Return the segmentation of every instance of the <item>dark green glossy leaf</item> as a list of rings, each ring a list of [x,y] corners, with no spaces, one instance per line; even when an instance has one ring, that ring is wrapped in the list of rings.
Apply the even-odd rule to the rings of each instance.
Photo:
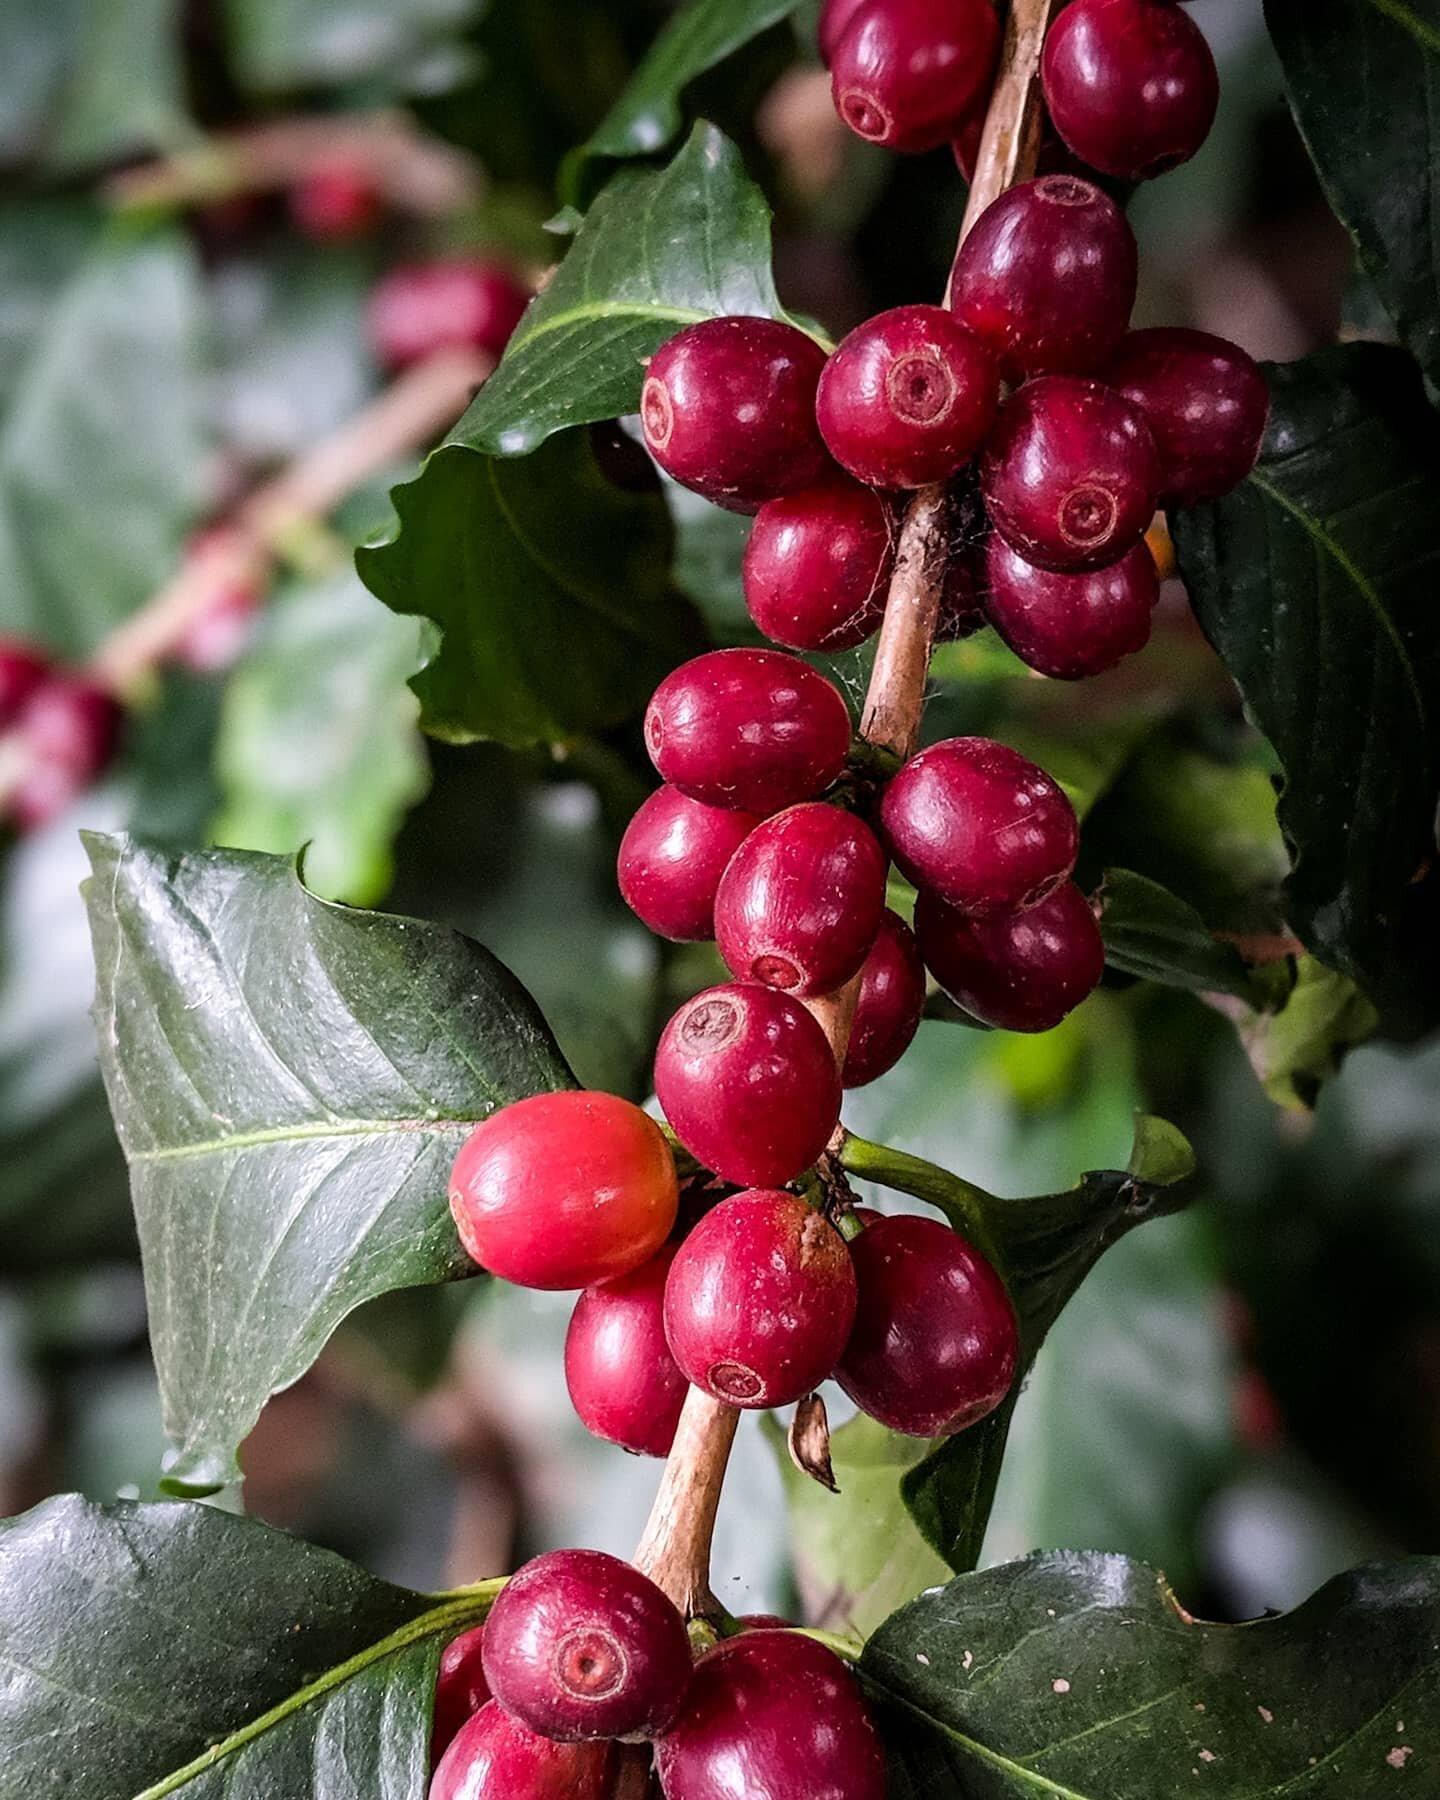
[[[1127,869],[1107,869],[1101,894],[1101,921],[1107,964],[1128,974],[1201,993],[1224,992],[1253,1002],[1258,998],[1251,975],[1235,947],[1215,937],[1194,908],[1158,883]]]
[[[537,1009],[507,971],[479,946],[441,926],[334,906],[306,891],[290,859],[237,852],[165,855],[124,838],[90,836],[88,899],[98,972],[97,1018],[102,1068],[127,1161],[146,1272],[151,1338],[174,1455],[169,1482],[180,1491],[206,1491],[236,1479],[235,1450],[270,1395],[306,1371],[338,1322],[364,1300],[398,1287],[437,1282],[469,1272],[446,1208],[446,1182],[454,1156],[474,1122],[519,1096],[566,1086],[571,1078]]]
[[[259,94],[281,93],[312,85],[336,85],[367,77],[382,77],[411,62],[420,52],[456,33],[477,11],[477,0],[225,0],[230,46],[242,82]]]

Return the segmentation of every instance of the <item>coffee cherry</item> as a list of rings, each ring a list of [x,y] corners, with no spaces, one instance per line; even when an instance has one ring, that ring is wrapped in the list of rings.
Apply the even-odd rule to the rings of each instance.
[[[929,887],[952,904],[979,914],[1011,911],[1036,904],[1071,872],[1078,849],[1078,826],[1073,808],[1059,785],[1035,764],[1006,746],[978,737],[943,740],[914,756],[891,780],[882,801],[881,824],[895,862],[916,887]]]
[[[1084,896],[1074,882],[1066,882],[1041,902],[1021,913],[982,918],[968,917],[928,892],[920,894],[916,910],[916,932],[923,960],[942,987],[972,1016],[997,1028],[1020,1032],[1041,1032],[1055,1027],[1098,985],[1104,970],[1104,949],[1098,925]]]
[[[656,1093],[669,1123],[686,1148],[705,1166],[736,1185],[768,1186],[790,1181],[816,1160],[827,1144],[839,1117],[840,1087],[834,1059],[822,1028],[800,1002],[776,990],[753,984],[732,984],[703,991],[679,1009],[661,1035],[655,1062]]]
[[[703,941],[714,937],[714,897],[728,862],[760,820],[760,814],[707,805],[691,799],[668,785],[649,796],[635,813],[622,839],[617,864],[620,891],[628,904],[653,933],[674,941]]]
[[[525,1727],[562,1742],[654,1735],[668,1725],[678,1710],[690,1676],[691,1656],[685,1624],[675,1606],[651,1580],[627,1563],[596,1550],[570,1549],[543,1554],[529,1562],[504,1585],[486,1622],[483,1652],[486,1679],[498,1703]]]
[[[893,1430],[924,1438],[950,1435],[978,1422],[1003,1402],[1013,1385],[1019,1357],[1016,1317],[1003,1283],[987,1260],[949,1226],[928,1218],[899,1214],[871,1222],[850,1245],[857,1278],[859,1298],[855,1328],[837,1372],[838,1383],[863,1411]]]
[[[382,198],[365,168],[351,159],[337,158],[308,169],[289,190],[289,207],[296,226],[307,237],[318,243],[340,242],[360,236],[374,228],[383,210]]]
[[[112,761],[118,742],[124,714],[115,696],[97,683],[79,675],[51,675],[34,687],[21,707],[12,727],[25,759],[24,768],[8,800],[8,812],[20,831],[39,830],[53,821],[85,791]]]
[[[838,688],[797,658],[777,651],[740,648],[714,651],[693,659],[667,676],[653,694],[645,718],[645,740],[653,763],[665,780],[693,799],[712,805],[766,814],[823,792],[841,772],[850,748],[851,722]]]
[[[988,96],[968,114],[951,138],[951,149],[957,168],[967,185],[973,184],[988,110]],[[1063,144],[1047,116],[1041,121],[1041,137],[1036,164],[1036,175],[1084,175],[1083,168]]]
[[[826,354],[814,340],[786,321],[738,316],[710,319],[685,328],[661,346],[650,359],[640,399],[640,417],[646,444],[659,466],[681,484],[734,511],[754,512],[767,500],[814,485],[828,472],[828,460],[815,423],[815,394]]]
[[[666,1800],[840,1800],[884,1800],[887,1790],[884,1752],[855,1680],[837,1656],[814,1640],[793,1632],[759,1629],[726,1639],[700,1658],[678,1719],[656,1746],[656,1762]]]
[[[1142,540],[1115,563],[1099,570],[1070,574],[1045,570],[1028,563],[995,532],[988,543],[985,612],[1003,640],[1029,667],[1052,678],[1072,680],[1100,674],[1145,645],[1150,635],[1152,614],[1159,592],[1159,578],[1149,546]]]
[[[837,651],[857,646],[872,634],[881,621],[894,558],[894,530],[889,509],[879,494],[838,474],[819,486],[768,502],[758,513],[743,559],[743,583],[749,615],[767,637],[795,649]]]
[[[880,1077],[898,1063],[916,1034],[925,999],[925,972],[913,934],[898,915],[886,909],[876,939],[864,963],[853,1022],[842,1071],[843,1087],[858,1088]]]
[[[754,980],[804,997],[834,992],[859,970],[878,931],[885,898],[886,858],[873,832],[856,816],[819,801],[795,806],[757,826],[731,860],[720,883],[715,909],[717,943],[728,968],[740,981]]]
[[[368,333],[376,357],[390,369],[403,369],[445,348],[473,348],[499,358],[531,297],[501,266],[479,259],[453,258],[399,266],[387,274],[374,289],[367,312]]]
[[[483,1626],[475,1626],[448,1643],[441,1652],[433,1708],[431,1763],[436,1764],[462,1727],[491,1698],[482,1667]]]
[[[584,1291],[576,1305],[566,1336],[564,1364],[569,1394],[577,1415],[591,1433],[638,1455],[665,1456],[669,1452],[688,1386],[668,1347],[663,1324],[663,1288],[675,1250],[665,1245],[654,1257],[626,1275]]]
[[[993,0],[879,0],[857,9],[831,53],[832,91],[838,116],[860,137],[899,152],[930,150],[946,142],[987,85],[995,65],[1000,33]]]
[[[676,1361],[689,1381],[718,1399],[742,1408],[771,1408],[796,1401],[829,1377],[847,1342],[855,1312],[855,1280],[847,1245],[832,1225],[804,1201],[783,1191],[754,1189],[723,1200],[704,1216],[678,1249],[666,1285],[664,1311],[666,1334]]]
[[[1161,500],[1165,505],[1184,506],[1220,497],[1238,485],[1256,465],[1267,424],[1270,402],[1268,387],[1259,366],[1237,345],[1203,332],[1181,328],[1155,328],[1129,333],[1104,371],[1105,380],[1143,411],[1161,457]]]
[[[49,661],[38,648],[18,638],[0,637],[0,731],[8,730],[14,723],[27,701],[51,672]]]
[[[476,1126],[458,1154],[450,1180],[449,1205],[463,1245],[476,1264],[515,1284],[546,1290],[578,1289],[628,1273],[655,1253],[674,1225],[678,1207],[678,1180],[668,1144],[656,1122],[625,1099],[598,1092],[566,1091],[536,1095],[511,1104]]]
[[[1062,173],[1024,182],[1004,193],[983,213],[956,256],[951,291],[955,316],[990,349],[1011,382],[1044,373],[1089,373],[1111,353],[1123,337],[1136,296],[1138,256],[1134,234],[1116,202],[1091,183]]]
[[[820,379],[817,401],[818,426],[833,457],[858,480],[879,488],[910,488],[950,479],[984,442],[995,420],[999,391],[997,369],[988,351],[945,308],[913,304],[882,312],[847,334],[829,360]]]
[[[1042,80],[1047,110],[1065,144],[1085,164],[1117,178],[1139,180],[1157,176],[1191,158],[1207,137],[1219,103],[1219,79],[1214,59],[1202,31],[1175,0],[1074,0],[1057,15],[1048,33],[1042,59]]]
[[[450,1745],[432,1778],[427,1800],[605,1800],[614,1751],[609,1743],[560,1743],[529,1730],[506,1714],[492,1699],[464,1725]]]
[[[1117,560],[1142,537],[1155,511],[1161,476],[1159,456],[1143,412],[1130,401],[1097,381],[1048,375],[1026,383],[1005,403],[981,464],[982,489],[991,521],[1013,547],[1037,566],[1070,571],[1097,568]]]
[[[838,44],[855,16],[871,0],[822,0],[817,27],[817,41],[820,58],[826,68],[830,67]]]

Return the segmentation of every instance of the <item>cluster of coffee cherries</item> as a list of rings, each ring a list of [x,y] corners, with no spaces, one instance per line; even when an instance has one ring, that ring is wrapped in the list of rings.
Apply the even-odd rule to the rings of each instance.
[[[68,807],[108,767],[117,746],[122,723],[122,709],[111,691],[81,671],[58,667],[40,647],[18,638],[0,638],[0,766],[8,773],[3,811],[6,822],[22,833],[41,829]]]

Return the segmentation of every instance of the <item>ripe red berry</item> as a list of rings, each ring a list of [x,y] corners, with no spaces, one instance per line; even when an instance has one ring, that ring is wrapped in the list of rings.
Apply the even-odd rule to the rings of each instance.
[[[529,1730],[508,1716],[493,1699],[467,1722],[449,1746],[432,1779],[427,1800],[559,1800],[605,1800],[613,1748],[607,1743],[560,1743]]]
[[[822,0],[817,27],[817,43],[821,61],[828,69],[840,40],[855,16],[871,0]]]
[[[916,907],[916,932],[923,959],[942,987],[972,1016],[992,1026],[1021,1033],[1051,1030],[1098,985],[1104,970],[1104,949],[1099,929],[1085,896],[1073,882],[1065,882],[1039,904],[1023,912],[986,918],[968,917],[932,894],[921,893]]]
[[[1152,614],[1159,592],[1159,577],[1149,546],[1142,540],[1115,563],[1099,570],[1070,574],[1045,570],[1027,562],[995,532],[988,543],[985,612],[1001,637],[1028,666],[1052,678],[1072,680],[1100,674],[1145,645],[1150,635]]]
[[[45,827],[78,798],[107,767],[117,748],[123,716],[119,703],[108,690],[84,676],[52,674],[32,689],[11,726],[25,757],[24,769],[8,800],[8,812],[22,832]]]
[[[656,1747],[656,1762],[666,1800],[834,1800],[883,1800],[888,1790],[883,1749],[855,1681],[840,1659],[818,1642],[797,1633],[759,1629],[724,1640],[699,1660],[681,1714]]]
[[[840,1385],[862,1410],[891,1429],[926,1438],[949,1435],[977,1422],[1001,1404],[1013,1385],[1019,1356],[1016,1317],[1003,1283],[989,1262],[949,1226],[928,1218],[898,1214],[871,1222],[850,1245],[860,1293],[855,1327],[836,1376]]]
[[[975,454],[994,424],[999,396],[998,370],[988,351],[943,307],[910,304],[877,315],[847,334],[823,369],[816,403],[820,430],[833,457],[858,480],[879,488],[910,488],[949,479]]]
[[[767,637],[795,649],[837,651],[857,646],[872,634],[881,621],[894,558],[894,530],[889,509],[879,494],[836,473],[833,480],[769,502],[758,513],[744,555],[743,578],[746,601],[752,620]]]
[[[631,1736],[652,1736],[669,1725],[680,1705],[690,1676],[691,1656],[685,1623],[675,1606],[650,1579],[624,1561],[596,1550],[566,1549],[535,1557],[505,1583],[486,1622],[483,1651],[486,1680],[499,1704],[525,1727],[562,1742]]]
[[[628,1273],[654,1254],[674,1226],[678,1205],[678,1180],[669,1147],[657,1123],[627,1100],[599,1092],[565,1091],[535,1095],[505,1107],[475,1127],[456,1159],[450,1182],[450,1208],[465,1249],[478,1265],[515,1284],[546,1290],[578,1289]]]
[[[617,864],[620,892],[637,916],[657,935],[675,941],[701,941],[713,938],[715,893],[730,859],[760,820],[760,814],[707,805],[667,785],[650,795],[633,816],[621,842]]]
[[[878,0],[857,10],[831,51],[832,91],[838,115],[858,136],[896,151],[920,152],[945,144],[985,88],[994,68],[1001,32],[992,0]]]
[[[873,832],[857,817],[821,801],[794,806],[757,826],[731,860],[720,883],[715,905],[716,939],[728,968],[740,981],[754,980],[804,997],[834,992],[859,970],[878,931],[885,897],[887,859]]]
[[[840,1088],[834,1059],[823,1029],[797,999],[758,984],[731,984],[701,992],[678,1010],[661,1035],[655,1062],[656,1093],[668,1121],[686,1148],[703,1164],[736,1185],[768,1186],[790,1181],[815,1161],[829,1140],[839,1116]]]
[[[309,168],[291,187],[289,197],[290,212],[300,232],[318,243],[338,242],[357,237],[372,229],[381,216],[384,203],[367,169],[349,158],[337,158]]]
[[[1089,373],[1112,352],[1124,334],[1136,296],[1138,256],[1134,234],[1118,205],[1096,185],[1061,173],[1023,182],[1002,195],[985,210],[956,255],[950,297],[957,318],[992,351],[1009,381],[1045,373]]]
[[[916,1034],[925,1000],[925,972],[912,931],[895,912],[887,910],[863,967],[859,993],[842,1072],[844,1088],[860,1087],[880,1077],[898,1062]]]
[[[688,1386],[670,1351],[663,1327],[663,1288],[675,1250],[667,1245],[640,1267],[612,1281],[587,1289],[576,1304],[565,1339],[564,1364],[568,1390],[577,1415],[592,1433],[635,1454],[665,1457],[669,1452]]]
[[[663,778],[689,797],[713,805],[766,814],[823,792],[841,772],[850,748],[851,720],[844,701],[835,685],[797,658],[778,651],[739,648],[711,652],[687,662],[664,679],[652,696],[645,718],[645,740],[653,763]]]
[[[1256,465],[1271,407],[1268,387],[1259,366],[1237,345],[1203,332],[1181,328],[1155,328],[1129,333],[1104,371],[1104,379],[1143,411],[1155,439],[1161,464],[1161,499],[1166,505],[1183,506],[1222,496],[1240,483]]]
[[[1214,58],[1198,25],[1175,0],[1074,0],[1057,15],[1048,33],[1042,59],[1042,79],[1047,110],[1066,145],[1084,164],[1115,177],[1138,180],[1157,176],[1192,157],[1207,137],[1219,103],[1219,80]]]
[[[703,1217],[678,1250],[667,1281],[664,1308],[666,1334],[677,1363],[689,1381],[717,1399],[742,1408],[772,1408],[796,1401],[829,1377],[844,1350],[855,1316],[855,1279],[847,1245],[836,1229],[806,1202],[784,1191],[755,1189],[722,1201]]]
[[[1142,411],[1113,389],[1093,380],[1049,375],[1026,383],[1004,405],[982,461],[981,478],[987,510],[996,529],[1030,562],[1058,570],[1092,569],[1116,561],[1142,537],[1154,514],[1162,474],[1154,439]]]
[[[918,753],[891,779],[882,801],[881,824],[895,862],[916,887],[932,889],[952,904],[979,914],[1011,911],[1036,904],[1071,872],[1078,849],[1078,826],[1073,808],[1060,786],[1040,768],[1010,748],[980,737],[947,739]]]
[[[463,1726],[491,1698],[482,1667],[483,1626],[475,1626],[449,1642],[441,1652],[433,1708],[431,1763],[435,1765]]]
[[[650,359],[641,395],[640,417],[646,444],[660,467],[683,485],[732,510],[753,513],[767,500],[814,485],[828,472],[828,459],[815,422],[815,394],[826,353],[813,338],[783,320],[737,316],[709,319],[686,328],[664,343]]]
[[[49,661],[37,647],[17,638],[0,637],[0,732],[9,729],[30,697],[47,677],[50,670]]]
[[[531,295],[501,266],[479,259],[455,258],[398,266],[375,286],[366,315],[370,339],[377,358],[389,368],[402,369],[440,350],[450,348],[474,348],[499,358],[529,301]]]

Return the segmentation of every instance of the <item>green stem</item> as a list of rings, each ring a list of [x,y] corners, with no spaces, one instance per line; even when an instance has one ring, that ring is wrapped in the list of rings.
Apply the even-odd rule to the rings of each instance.
[[[997,1203],[995,1195],[919,1157],[846,1133],[840,1151],[840,1163],[847,1173],[910,1195],[937,1208],[1003,1271],[1003,1261],[997,1254],[988,1221],[989,1209]]]

